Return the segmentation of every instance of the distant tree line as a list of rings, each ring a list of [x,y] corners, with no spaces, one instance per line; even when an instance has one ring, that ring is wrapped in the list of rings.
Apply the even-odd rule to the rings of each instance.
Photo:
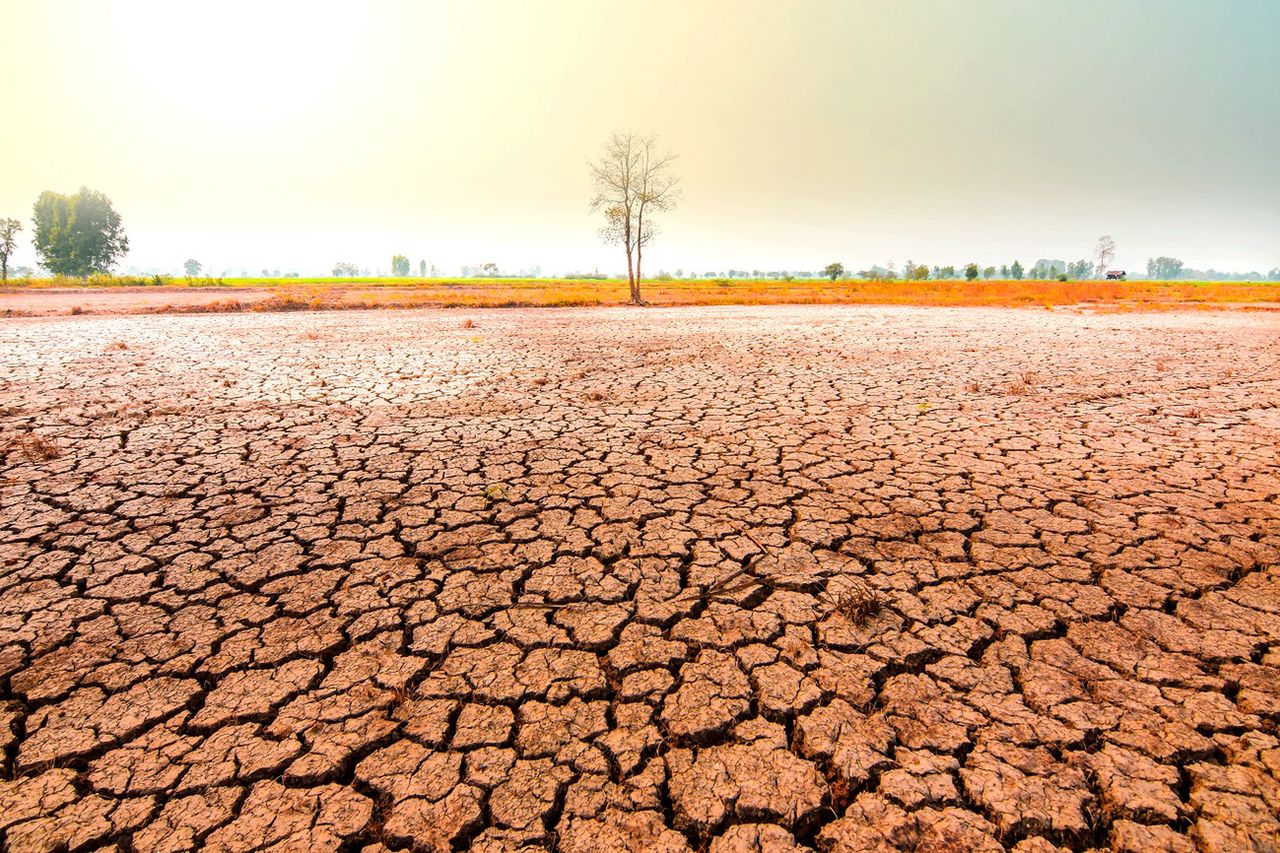
[[[652,138],[624,134],[613,137],[602,160],[592,166],[598,194],[594,204],[606,214],[605,238],[622,243],[630,256],[629,273],[633,299],[639,300],[642,251],[654,234],[652,212],[671,209],[678,195],[678,183],[667,171],[674,158],[657,152]],[[121,218],[106,195],[85,186],[70,195],[47,191],[40,195],[33,208],[33,244],[43,269],[52,274],[79,277],[110,273],[130,249]],[[1093,260],[1040,259],[1027,268],[1018,260],[997,267],[970,262],[964,265],[928,265],[908,259],[899,273],[894,263],[856,271],[856,277],[883,280],[1011,279],[1074,280],[1105,277],[1115,256],[1116,245],[1109,235],[1098,239]],[[1280,281],[1280,265],[1265,273],[1191,269],[1178,258],[1163,256],[1148,259],[1146,276],[1159,280]],[[842,262],[832,262],[820,270],[790,270],[732,269],[699,273],[675,269],[674,278],[739,279],[841,279],[851,275]],[[25,277],[33,275],[29,267],[9,267],[23,225],[18,219],[0,218],[0,281],[6,281],[11,273]],[[461,267],[463,277],[506,277],[494,262]],[[334,277],[370,276],[370,269],[339,261],[331,270]],[[391,275],[404,278],[412,274],[410,258],[397,253],[391,260]],[[191,257],[181,266],[189,279],[201,275],[205,265]],[[421,259],[417,266],[419,275],[437,277],[438,269]],[[541,278],[541,267],[533,266],[513,275]],[[280,270],[261,270],[262,277],[282,277]],[[607,278],[597,272],[567,277]],[[298,272],[286,272],[283,277],[298,277]],[[657,278],[673,278],[665,270]]]

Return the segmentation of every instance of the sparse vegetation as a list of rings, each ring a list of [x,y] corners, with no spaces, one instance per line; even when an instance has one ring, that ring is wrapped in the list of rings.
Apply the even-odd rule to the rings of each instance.
[[[1249,303],[1261,306],[1280,305],[1280,287],[1275,283],[1168,281],[1073,281],[998,279],[957,280],[789,279],[703,279],[648,281],[644,300],[655,305],[875,304],[932,306],[1067,307],[1079,310],[1125,311],[1200,308]],[[356,308],[595,306],[627,304],[630,295],[627,280],[582,278],[420,279],[330,277],[287,280],[257,278],[164,280],[169,289],[218,286],[231,291],[269,291],[265,305],[261,296],[238,296],[216,304],[176,306],[171,310],[197,313],[246,310],[284,310]],[[10,281],[18,289],[143,287],[154,285],[153,279],[134,276],[93,276],[85,280],[63,277]],[[299,307],[296,299],[278,298],[282,294],[305,295]]]

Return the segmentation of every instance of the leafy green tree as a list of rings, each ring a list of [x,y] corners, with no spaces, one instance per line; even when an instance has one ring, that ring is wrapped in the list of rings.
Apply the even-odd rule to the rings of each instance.
[[[6,282],[8,273],[8,262],[9,258],[16,248],[16,235],[22,228],[21,221],[14,219],[6,218],[0,220],[0,282]]]
[[[969,281],[973,281],[977,279],[980,273],[978,265],[972,262],[966,265],[965,270],[965,278]]]
[[[982,272],[983,278],[987,279],[991,279],[995,277],[996,273],[996,268],[993,266],[986,266]]]
[[[1153,279],[1162,280],[1176,279],[1181,277],[1184,267],[1183,261],[1175,258],[1163,256],[1149,259],[1147,264],[1148,276]]]
[[[903,280],[926,280],[929,276],[929,270],[928,266],[923,264],[917,265],[909,259],[903,269]]]
[[[195,277],[199,275],[202,269],[202,265],[198,260],[192,259],[185,260],[184,266],[185,274],[189,277]]]
[[[1008,265],[1002,265],[1000,268],[1000,276],[1003,280],[1009,278],[1009,269]]]
[[[482,270],[486,277],[493,277],[498,275],[499,269],[495,263],[490,262],[483,265]]]
[[[827,265],[823,271],[824,275],[833,281],[845,275],[845,269],[842,263],[836,262]]]
[[[403,277],[410,275],[410,262],[406,256],[396,254],[392,257],[391,264],[392,276]]]
[[[1010,277],[1015,280],[1021,280],[1023,277],[1024,269],[1019,261],[1015,260],[1010,268]]]
[[[75,194],[65,195],[49,191],[42,193],[34,205],[34,245],[43,266],[55,274],[81,277],[96,273],[107,273],[128,252],[129,244],[120,218],[106,195],[83,186]]]
[[[419,273],[420,277],[426,277],[427,271],[427,265],[425,260],[420,260],[419,267]]]

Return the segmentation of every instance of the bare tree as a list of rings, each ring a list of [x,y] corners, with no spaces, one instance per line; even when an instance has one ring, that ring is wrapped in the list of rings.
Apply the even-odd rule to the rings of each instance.
[[[7,282],[8,264],[9,258],[16,248],[16,234],[23,229],[20,221],[16,219],[5,218],[0,220],[0,283]]]
[[[657,233],[652,214],[673,209],[679,195],[679,181],[669,172],[676,155],[658,152],[656,137],[617,132],[612,135],[599,161],[590,164],[595,194],[591,203],[592,210],[603,211],[606,219],[599,233],[609,243],[622,243],[626,255],[630,298],[634,304],[642,304],[640,286],[643,251]]]
[[[1104,278],[1115,255],[1115,243],[1112,237],[1105,235],[1099,238],[1095,251],[1095,275]]]

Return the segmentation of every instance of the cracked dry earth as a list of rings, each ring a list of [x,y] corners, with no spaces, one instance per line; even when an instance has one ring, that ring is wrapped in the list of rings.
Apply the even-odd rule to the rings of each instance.
[[[1280,472],[1280,321],[1260,312],[1085,316],[1033,310],[765,308],[300,314],[16,320],[0,325],[1,409],[6,451],[0,493],[0,827],[7,849],[405,850],[858,851],[1265,851],[1280,845]],[[862,620],[840,603],[872,591],[880,606]]]

